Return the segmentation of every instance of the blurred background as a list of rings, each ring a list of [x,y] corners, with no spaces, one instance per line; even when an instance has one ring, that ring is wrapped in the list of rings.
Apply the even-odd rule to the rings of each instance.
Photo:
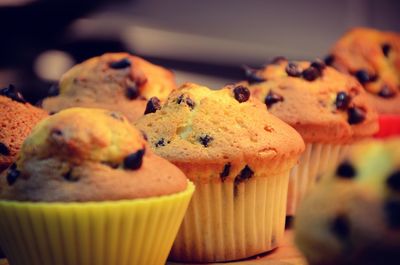
[[[292,59],[313,59],[327,55],[332,44],[348,29],[355,26],[365,26],[400,32],[400,1],[392,0],[305,0],[301,1],[285,0],[276,1],[260,0],[208,0],[196,1],[174,0],[165,1],[159,0],[62,0],[41,1],[29,0],[0,0],[0,21],[2,37],[0,43],[0,85],[4,87],[11,83],[21,89],[28,100],[34,103],[46,94],[50,86],[56,83],[61,74],[73,65],[86,59],[107,52],[127,51],[174,70],[179,84],[188,81],[196,82],[217,88],[227,83],[239,80],[243,77],[242,65],[259,66],[276,56],[282,55]]]

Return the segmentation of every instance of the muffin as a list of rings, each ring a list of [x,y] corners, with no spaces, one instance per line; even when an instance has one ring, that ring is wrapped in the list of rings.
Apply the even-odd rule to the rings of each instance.
[[[47,116],[46,112],[27,103],[19,91],[11,84],[9,87],[0,89],[0,125],[1,129],[0,132],[0,173],[14,162],[24,139],[28,136],[33,126],[42,119]]]
[[[341,73],[318,60],[311,62],[304,61],[296,62],[290,62],[283,58],[278,58],[261,69],[247,72],[247,80],[241,84],[249,87],[251,94],[258,99],[264,102],[269,112],[286,122],[298,131],[306,143],[306,149],[300,160],[300,164],[292,170],[289,182],[288,200],[287,211],[288,215],[294,215],[298,204],[304,196],[315,184],[323,173],[335,166],[338,160],[353,142],[363,138],[372,136],[378,129],[377,114],[368,100],[365,92],[359,82],[350,76]]]
[[[307,259],[310,265],[332,265],[363,264],[367,265],[390,264],[398,264],[400,259],[400,138],[393,138],[385,141],[369,142],[356,145],[337,168],[336,172],[325,179],[307,196],[300,206],[295,221],[295,242]]]
[[[378,134],[381,136],[386,136],[395,132],[400,133],[400,34],[392,32],[381,31],[369,28],[354,28],[343,35],[334,46],[331,51],[331,55],[326,58],[328,62],[341,71],[354,75],[363,85],[368,93],[370,99],[380,115],[379,118],[380,129]]]
[[[54,95],[43,100],[42,106],[52,114],[66,108],[75,107],[102,108],[121,112],[132,122],[144,114],[147,100],[155,96],[161,100],[165,100],[170,92],[176,88],[173,73],[159,66],[154,65],[138,57],[125,53],[109,53],[101,56],[92,58],[77,65],[72,68],[62,76],[59,85],[59,91],[52,89],[49,94]]]
[[[150,145],[156,153],[178,166],[196,186],[196,190],[170,254],[170,260],[189,262],[207,262],[224,261],[240,259],[271,250],[279,245],[284,232],[285,212],[289,171],[296,163],[300,154],[304,149],[304,144],[299,134],[289,126],[266,111],[264,106],[251,98],[248,89],[242,86],[232,86],[214,91],[199,85],[188,83],[172,93],[165,104],[160,108],[155,108],[136,122],[136,126],[146,133]]]
[[[337,42],[331,50],[331,54],[326,61],[333,66],[341,71],[354,75],[363,84],[368,94],[380,114],[400,114],[400,34],[392,32],[386,32],[368,28],[353,28],[344,34]]]
[[[111,110],[72,108],[60,112],[41,121],[33,130],[24,143],[17,161],[6,171],[0,177],[0,244],[11,264],[22,265],[49,265],[58,264],[75,265],[98,264],[126,264],[128,260],[133,264],[164,264],[185,212],[194,188],[179,169],[167,161],[155,155],[148,146],[141,132],[131,125],[125,117]]]

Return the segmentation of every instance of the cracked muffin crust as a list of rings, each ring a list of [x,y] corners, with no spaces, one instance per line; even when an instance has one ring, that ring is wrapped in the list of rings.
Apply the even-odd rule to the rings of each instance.
[[[198,164],[202,166],[206,164],[223,168],[228,162],[232,164],[232,171],[237,173],[239,169],[236,165],[245,162],[249,164],[256,164],[260,162],[266,166],[276,160],[284,159],[296,161],[298,156],[303,150],[304,146],[298,134],[289,126],[267,112],[262,104],[251,98],[248,89],[242,86],[231,86],[215,91],[192,83],[188,83],[172,93],[166,103],[154,113],[147,114],[137,121],[136,126],[145,132],[152,147],[156,153],[166,158],[179,166],[190,165],[190,169]],[[277,172],[286,168],[276,168]]]
[[[146,100],[156,96],[161,100],[165,100],[171,91],[176,88],[173,72],[158,66],[150,63],[141,58],[125,53],[107,53],[101,56],[95,57],[75,66],[63,75],[59,83],[59,91],[51,94],[57,94],[43,100],[43,108],[47,110],[51,113],[57,112],[65,108],[76,107],[104,108],[121,112],[132,122],[144,114],[146,104]]]
[[[141,132],[131,125],[125,117],[114,111],[98,109],[72,108],[60,112],[41,121],[34,129],[23,145],[17,162],[1,175],[0,182],[0,198],[8,200],[56,202],[83,201],[102,201],[144,198],[172,194],[185,190],[187,185],[187,179],[180,170],[166,160],[155,155],[148,146]]]
[[[258,70],[253,70],[252,74],[257,76],[261,79],[257,82],[247,81],[242,84],[248,86],[253,96],[265,103],[270,112],[289,124],[298,131],[306,142],[350,143],[361,138],[373,135],[378,129],[377,114],[373,106],[369,101],[365,92],[360,83],[350,76],[341,73],[331,67],[325,65],[322,61],[318,60],[311,62],[304,61],[298,62],[290,62],[282,58]]]
[[[12,164],[15,160],[18,154],[23,141],[28,135],[36,123],[47,116],[46,112],[27,103],[23,97],[14,86],[10,85],[9,87],[0,89],[0,165],[0,172]]]

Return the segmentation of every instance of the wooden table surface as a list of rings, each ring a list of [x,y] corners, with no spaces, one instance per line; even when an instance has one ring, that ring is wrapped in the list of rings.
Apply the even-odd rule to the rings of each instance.
[[[228,264],[237,265],[307,265],[307,264],[302,256],[298,251],[293,245],[293,234],[291,230],[287,230],[285,234],[284,240],[279,248],[273,251],[263,255],[256,258],[251,259],[237,262],[219,263],[214,263],[214,265]],[[179,263],[167,262],[167,265],[187,265],[185,264]],[[0,265],[9,265],[6,260],[0,260]],[[195,265],[194,263],[189,265]]]

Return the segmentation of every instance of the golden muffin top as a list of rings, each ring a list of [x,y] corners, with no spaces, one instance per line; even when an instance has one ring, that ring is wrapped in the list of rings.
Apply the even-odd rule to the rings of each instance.
[[[181,171],[167,161],[153,154],[141,132],[131,125],[125,117],[114,111],[98,109],[72,108],[60,112],[41,121],[33,130],[23,145],[18,159],[1,178],[0,198],[11,200],[38,201],[102,201],[141,198],[171,194],[184,190],[187,184],[187,180]]]
[[[296,61],[290,62],[283,58],[280,58],[258,70],[248,71],[248,80],[241,84],[248,86],[253,96],[265,103],[270,113],[275,115],[295,128],[302,136],[305,142],[347,143],[359,138],[373,135],[378,129],[377,114],[372,105],[368,100],[365,91],[357,80],[326,65],[320,59],[313,62],[303,61]]]
[[[176,86],[172,72],[159,66],[150,63],[141,58],[125,53],[108,53],[101,56],[92,58],[77,65],[72,68],[62,76],[59,85],[59,95],[45,99],[42,106],[50,112],[56,112],[62,109],[73,107],[80,107],[103,108],[119,111],[128,117],[129,120],[134,121],[143,114],[146,102],[146,99],[156,96],[162,100],[166,99],[168,95]]]
[[[263,104],[252,98],[248,89],[242,86],[229,86],[219,90],[211,90],[206,87],[190,83],[187,83],[177,90],[173,91],[164,105],[153,108],[151,99],[148,104],[148,113],[136,122],[136,126],[146,133],[150,144],[156,153],[176,164],[181,168],[190,167],[210,168],[214,166],[223,171],[223,167],[229,165],[229,168],[244,163],[250,167],[262,164],[273,172],[275,165],[285,159],[289,162],[280,168],[276,168],[277,171],[285,170],[293,165],[304,148],[304,144],[299,134],[292,128],[268,112]]]
[[[379,113],[394,114],[400,114],[400,34],[392,32],[388,32],[367,28],[353,28],[344,34],[336,43],[331,50],[331,54],[327,59],[328,62],[341,71],[354,75],[363,85]]]

